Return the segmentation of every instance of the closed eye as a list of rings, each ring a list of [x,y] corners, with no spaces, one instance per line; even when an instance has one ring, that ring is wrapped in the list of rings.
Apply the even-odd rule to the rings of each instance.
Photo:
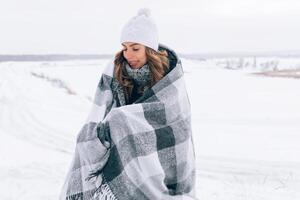
[[[139,51],[139,47],[138,49],[133,48],[132,50],[135,51]],[[127,49],[123,49],[122,51],[127,51]]]

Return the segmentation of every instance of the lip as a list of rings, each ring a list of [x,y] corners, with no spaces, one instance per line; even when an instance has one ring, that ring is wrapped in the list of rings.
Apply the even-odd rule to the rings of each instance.
[[[131,65],[133,65],[137,64],[137,61],[129,61],[127,62]]]

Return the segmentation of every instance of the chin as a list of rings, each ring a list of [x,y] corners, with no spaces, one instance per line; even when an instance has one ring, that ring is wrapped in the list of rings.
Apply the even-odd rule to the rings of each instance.
[[[132,68],[137,69],[141,67],[139,64],[134,64],[136,65],[130,65]]]

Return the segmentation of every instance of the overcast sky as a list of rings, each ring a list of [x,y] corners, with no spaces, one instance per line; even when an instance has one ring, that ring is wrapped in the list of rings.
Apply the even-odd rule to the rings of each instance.
[[[119,41],[121,28],[130,18],[134,16],[139,8],[146,7],[151,9],[153,17],[157,24],[159,31],[160,42],[175,49],[180,53],[240,52],[272,51],[293,50],[300,50],[300,0],[163,0],[159,1],[151,0],[57,0],[0,0],[0,54],[36,54],[59,53],[82,54],[112,54],[121,48]]]

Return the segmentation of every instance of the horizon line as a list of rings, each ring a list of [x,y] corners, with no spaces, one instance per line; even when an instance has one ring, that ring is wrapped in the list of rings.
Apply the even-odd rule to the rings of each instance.
[[[50,53],[48,54],[0,54],[0,62],[11,61],[53,61],[78,59],[82,60],[103,59],[107,59],[112,58],[115,54],[95,54],[97,53],[90,54],[76,53],[78,54],[66,53]],[[282,57],[300,57],[300,50],[293,50],[289,51],[279,50],[277,51],[242,51],[220,52],[213,52],[191,53],[178,53],[178,56],[184,58],[195,59],[200,60],[212,58],[229,57],[275,57],[273,56]]]

